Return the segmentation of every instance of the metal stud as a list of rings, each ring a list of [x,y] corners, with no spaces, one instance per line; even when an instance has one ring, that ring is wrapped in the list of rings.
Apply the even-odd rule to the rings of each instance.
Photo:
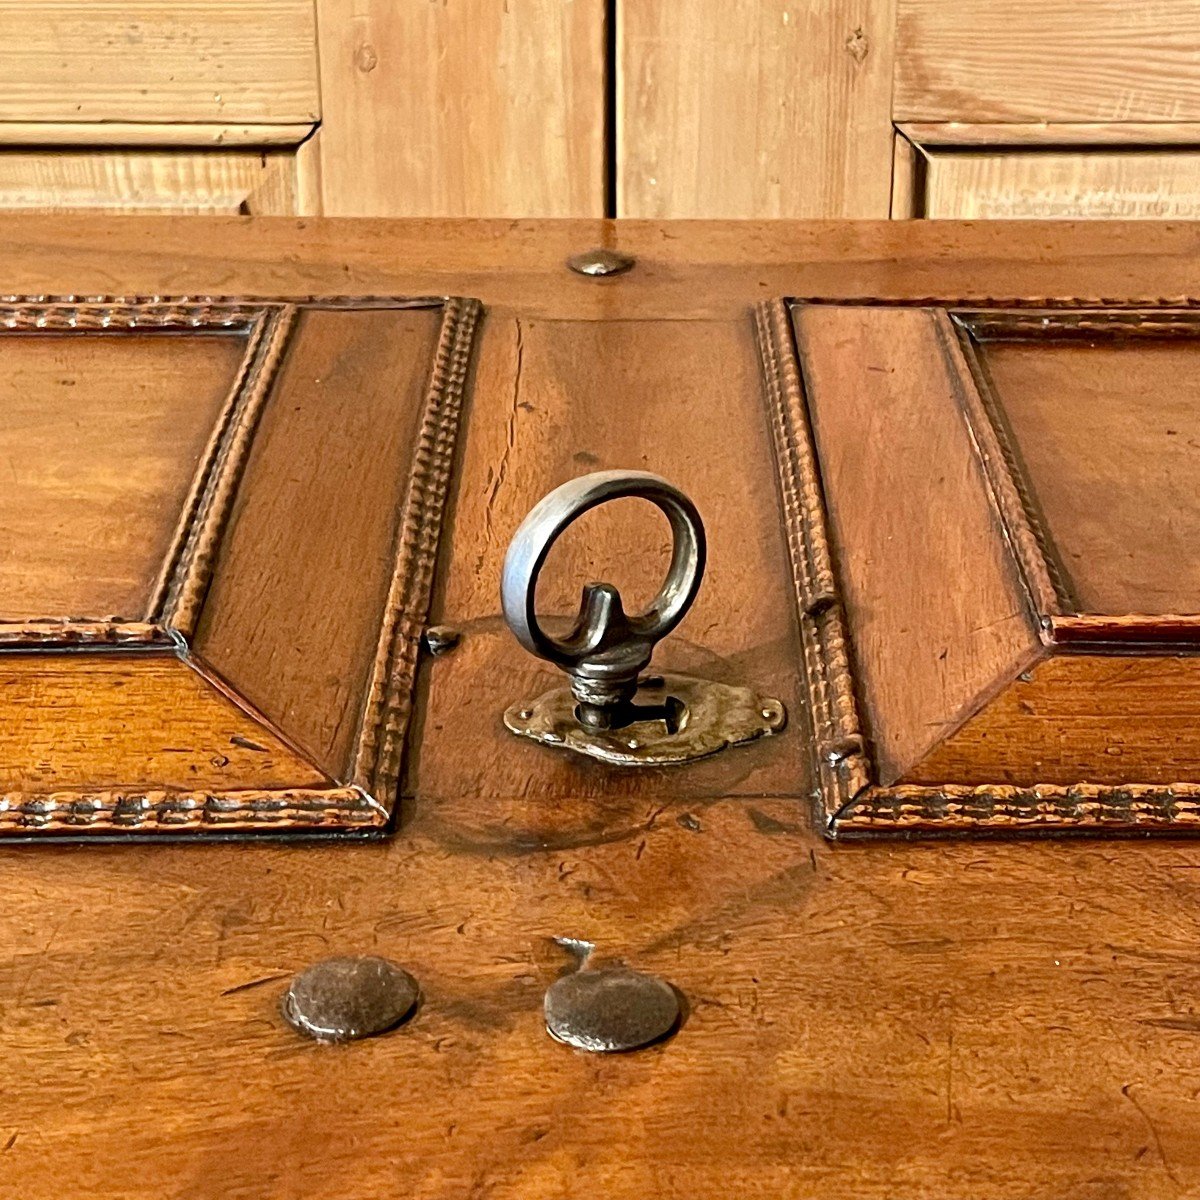
[[[430,627],[425,631],[423,638],[425,646],[429,653],[435,656],[439,656],[448,653],[458,645],[461,639],[461,631],[450,626],[440,625]]]
[[[414,1012],[419,992],[418,985],[411,975],[389,959],[372,956],[330,958],[314,964],[296,976],[284,995],[282,1009],[285,1019],[298,1030],[319,1041],[342,1041],[359,1039],[382,1033],[397,1026]]]
[[[579,274],[595,277],[607,277],[624,273],[634,266],[636,261],[632,256],[610,249],[597,247],[570,257],[567,261],[569,269]]]
[[[560,978],[547,991],[544,1003],[544,1015],[548,1032],[558,1041],[584,1051],[609,1053],[634,1050],[663,1039],[677,1028],[681,1015],[678,995],[670,985],[660,978],[623,967],[610,967],[591,970],[585,968]]]

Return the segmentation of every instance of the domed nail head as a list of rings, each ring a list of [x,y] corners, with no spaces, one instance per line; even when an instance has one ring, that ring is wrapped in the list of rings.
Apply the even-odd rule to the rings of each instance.
[[[663,1039],[677,1028],[681,1016],[678,996],[670,985],[660,978],[625,968],[584,969],[557,980],[547,991],[544,1003],[545,1022],[550,1035],[560,1042],[584,1051],[607,1053],[635,1050]]]
[[[598,247],[570,256],[567,261],[568,268],[575,273],[593,277],[607,277],[623,273],[634,267],[635,259],[631,256],[614,250]]]
[[[374,956],[333,957],[315,964],[296,975],[284,996],[281,1008],[285,1019],[297,1030],[317,1040],[330,1042],[355,1040],[383,1033],[402,1023],[414,1011],[419,993],[417,982],[404,969],[389,960]]]

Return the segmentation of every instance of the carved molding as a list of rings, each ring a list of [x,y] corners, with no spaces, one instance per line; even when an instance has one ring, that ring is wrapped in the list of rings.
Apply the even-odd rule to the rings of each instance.
[[[853,654],[829,539],[820,474],[788,301],[776,300],[757,305],[755,320],[790,556],[812,726],[817,786],[827,834],[831,837],[965,835],[1059,832],[1127,833],[1200,831],[1200,783],[1098,785],[1082,781],[1069,785],[914,785],[878,786],[868,739],[859,720]],[[988,408],[990,390],[971,354],[966,355],[975,380],[984,382],[978,398],[959,397],[984,460],[994,503],[1026,580],[1031,607],[1049,642],[1134,642],[1152,626],[1161,647],[1164,629],[1191,644],[1200,638],[1200,616],[1089,616],[1065,611],[1067,586],[1055,573],[1045,534],[1035,521],[1035,508],[995,413]],[[1054,328],[1085,337],[1105,332],[1151,336],[1198,336],[1200,320],[1194,313],[1150,313],[1131,309],[1123,313],[1053,313]],[[1046,316],[951,311],[950,318],[978,337],[1046,332]],[[941,298],[902,302],[871,299],[835,302],[950,308],[957,302]],[[1103,304],[1105,300],[1025,300],[995,302],[1044,310],[1054,305]],[[1160,302],[1175,308],[1199,303],[1186,299]]]
[[[389,814],[382,806],[356,788],[270,790],[266,791],[178,792],[161,790],[30,793],[0,793],[0,835],[27,835],[39,832],[81,833],[134,831],[145,832],[203,828],[242,832],[267,829],[299,828],[326,829],[383,827]]]

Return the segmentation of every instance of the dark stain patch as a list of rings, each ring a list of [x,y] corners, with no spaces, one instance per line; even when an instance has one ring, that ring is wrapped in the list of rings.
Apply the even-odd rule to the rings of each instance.
[[[699,819],[693,814],[689,812],[685,812],[676,817],[676,823],[687,830],[694,833],[703,833],[703,827]]]
[[[578,464],[588,466],[596,466],[600,464],[601,460],[597,455],[585,450],[581,450],[573,454],[573,461]]]
[[[815,883],[809,864],[805,862],[774,874],[752,885],[710,911],[689,918],[640,947],[639,956],[647,956],[703,942],[733,939],[736,930],[751,914],[764,911],[777,913],[785,909],[793,914],[800,912],[807,903]]]
[[[1200,1017],[1196,1016],[1189,1017],[1146,1019],[1138,1021],[1142,1025],[1185,1032],[1200,1033]]]
[[[869,40],[864,33],[860,25],[845,39],[845,47],[847,51],[857,64],[861,65],[868,56],[870,48]]]
[[[260,753],[266,753],[268,752],[266,747],[240,734],[234,735],[230,738],[230,743],[241,748]]]
[[[798,834],[803,832],[802,826],[796,824],[782,822],[751,806],[747,811],[751,821],[757,831],[766,835]]]
[[[483,827],[468,831],[450,827],[435,818],[424,822],[424,831],[445,850],[451,853],[490,857],[498,854],[519,855],[570,850],[621,843],[651,831],[658,816],[657,811],[646,821],[632,826],[610,827],[593,827],[571,830],[529,830],[516,831],[503,827]]]

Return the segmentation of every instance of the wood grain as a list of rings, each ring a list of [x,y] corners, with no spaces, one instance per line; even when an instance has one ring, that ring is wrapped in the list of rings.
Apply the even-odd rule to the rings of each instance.
[[[798,308],[795,319],[798,349],[808,395],[839,576],[879,783],[895,782],[1012,677],[1042,653],[1037,632],[964,418],[959,394],[972,385],[960,355],[930,311],[812,306]],[[956,577],[971,580],[970,588],[947,586]]]
[[[343,777],[349,768],[395,560],[395,544],[440,322],[439,309],[303,313],[258,429],[194,641],[195,653],[335,777]]]
[[[607,1195],[693,1198],[852,1195],[875,1200],[911,1200],[961,1192],[1009,1200],[1021,1191],[1167,1197],[1200,1187],[1192,1063],[1197,845],[1091,844],[827,847],[799,828],[794,802],[763,799],[692,805],[609,804],[585,838],[551,805],[525,825],[497,806],[489,832],[430,805],[391,846],[94,849],[85,858],[73,851],[5,849],[1,1028],[21,1054],[10,1076],[6,1174],[32,1200],[59,1195],[64,1161],[92,1194],[351,1197],[396,1191],[443,1200],[485,1189],[500,1200],[572,1196],[581,1170]],[[667,976],[687,995],[691,1014],[676,1039],[644,1054],[595,1058],[552,1043],[541,1026],[542,992],[567,963],[551,936],[588,937],[606,954]],[[376,1041],[335,1049],[299,1040],[277,1013],[289,973],[343,950],[391,954],[420,979],[424,1003],[412,1025]],[[104,1122],[80,1118],[71,1100],[99,1080],[121,1099]],[[395,1121],[364,1121],[363,1112],[390,1112]]]
[[[99,121],[312,123],[320,118],[313,5],[310,0],[35,0],[3,0],[0,7],[0,120],[64,122]]]
[[[501,724],[507,705],[564,683],[564,676],[521,649],[500,618],[498,581],[503,558],[516,527],[541,496],[565,480],[597,469],[636,468],[662,474],[690,494],[708,525],[710,566],[694,609],[655,655],[655,666],[756,688],[795,709],[797,645],[772,479],[767,472],[746,473],[740,464],[768,460],[768,436],[760,415],[760,385],[749,320],[715,323],[633,322],[583,323],[516,319],[486,324],[473,388],[474,408],[452,521],[450,563],[431,620],[463,630],[463,642],[453,653],[428,663],[419,714],[420,732],[406,779],[406,793],[474,806],[491,797],[522,797],[532,806],[590,798],[779,793],[794,786],[800,728],[684,768],[618,771],[514,737]],[[631,613],[652,600],[669,562],[669,528],[650,505],[629,500],[603,506],[569,529],[550,554],[539,591],[539,610],[549,616],[574,617],[584,582],[605,578],[619,587]],[[711,437],[715,422],[725,431],[722,440]]]
[[[318,0],[323,117],[319,146],[324,214],[339,216],[598,216],[604,209],[604,6],[601,0],[510,0],[502,5],[482,0],[451,4],[395,3],[391,0]]]
[[[0,426],[0,456],[5,480],[0,508],[0,616],[7,620],[36,617],[144,619],[192,481],[246,349],[246,338],[235,334],[187,336],[132,332],[109,338],[74,334],[41,335],[11,332],[0,335],[5,370],[0,377],[0,403],[6,416]]]
[[[494,314],[580,319],[655,318],[744,320],[758,299],[819,296],[828,299],[1014,301],[1051,297],[1109,297],[1184,305],[1197,298],[1193,230],[1181,223],[917,222],[911,228],[884,221],[845,223],[836,231],[818,222],[774,221],[749,222],[523,221],[250,220],[199,216],[189,223],[168,218],[92,217],[80,223],[26,213],[6,218],[5,287],[16,293],[76,293],[304,295],[468,295],[480,298]],[[607,280],[584,279],[565,269],[568,255],[596,244],[628,251],[638,262],[633,271]]]
[[[1194,735],[1200,710],[1200,657],[1143,655],[1130,657],[1065,655],[1038,664],[1027,679],[1017,679],[906,775],[905,782],[928,784],[1070,784],[1174,783],[1200,779],[1200,756]]]
[[[1200,436],[1197,408],[1200,396],[1192,387],[1199,346],[1194,340],[1159,340],[1152,336],[1092,338],[1085,342],[989,341],[982,346],[983,360],[1049,536],[1066,571],[1078,611],[1099,614],[1187,614],[1200,607],[1200,563],[1194,550],[1200,540],[1200,512],[1191,489],[1180,484],[1193,473]]]
[[[190,791],[213,789],[315,787],[329,782],[312,765],[176,657],[162,654],[49,656],[6,653],[0,656],[0,793],[160,789]]]
[[[47,212],[158,213],[232,215],[288,215],[297,211],[294,154],[287,150],[148,150],[0,149],[0,210],[35,210]]]
[[[382,845],[0,847],[0,1029],[11,1052],[0,1141],[4,1185],[26,1200],[61,1200],[65,1170],[78,1193],[106,1197],[346,1200],[401,1193],[429,1200],[560,1200],[580,1194],[696,1200],[806,1198],[1155,1200],[1200,1191],[1195,1060],[1200,843],[1173,841],[829,845],[812,833],[804,802],[763,796],[652,798],[413,798],[398,837]],[[1187,224],[746,223],[723,225],[323,222],[10,217],[0,233],[7,287],[28,292],[478,294],[491,305],[458,505],[465,519],[507,440],[516,338],[511,321],[602,321],[615,348],[650,338],[620,331],[621,320],[740,323],[759,296],[1188,296],[1200,272],[1195,229]],[[588,1058],[549,1041],[541,1026],[542,993],[567,961],[547,939],[571,935],[672,980],[688,998],[689,1016],[677,1038],[643,1054]],[[342,951],[387,953],[421,981],[424,1003],[411,1025],[377,1041],[330,1048],[299,1039],[277,1012],[290,973]],[[597,454],[596,428],[632,447],[634,434],[562,401],[547,439],[518,436],[496,510],[507,521],[542,481],[538,451]],[[635,252],[640,265],[617,281],[578,280],[560,266],[569,249],[607,240]],[[445,566],[462,612],[494,613],[493,580],[471,576],[482,543],[476,525]],[[764,503],[772,467],[749,458],[721,484],[699,464],[683,482]],[[522,393],[554,394],[540,376],[554,361],[535,332],[523,363]],[[660,447],[678,473],[701,436],[686,423]],[[742,612],[718,609],[716,628],[688,640],[730,639]],[[724,591],[721,562],[741,552],[724,533],[710,584]],[[712,417],[708,454],[742,430]]]
[[[659,0],[624,0],[618,5],[617,118],[618,216],[660,218],[879,217],[889,213],[893,4],[863,0],[768,0],[693,0],[685,5]]]
[[[1200,151],[1179,149],[1119,151],[1114,150],[1040,149],[1036,151],[960,152],[932,151],[926,157],[923,215],[933,218],[1192,218],[1200,213]]]
[[[1195,0],[1147,0],[1133,5],[1120,0],[1008,0],[1003,6],[984,0],[897,0],[896,69],[893,115],[899,121],[1024,122],[1191,121],[1200,119],[1200,77],[1194,69],[1200,41],[1200,4]]]

